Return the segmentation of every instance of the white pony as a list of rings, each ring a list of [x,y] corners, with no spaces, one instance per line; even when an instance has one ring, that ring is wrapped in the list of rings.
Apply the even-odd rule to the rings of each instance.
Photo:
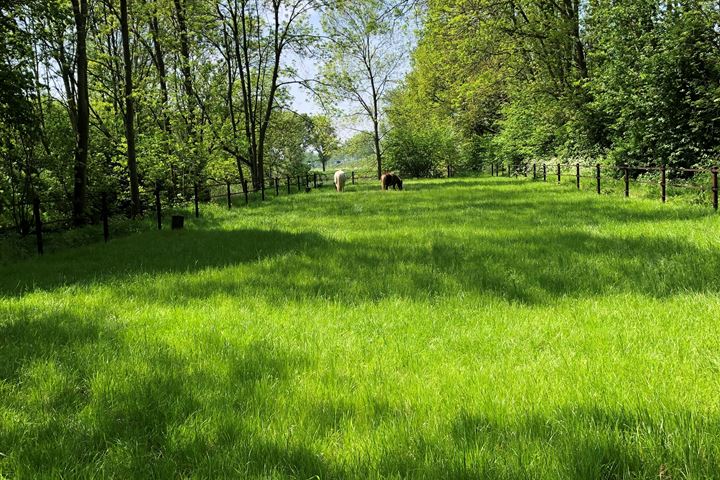
[[[334,183],[338,192],[342,192],[344,188],[346,181],[346,175],[344,171],[340,170],[339,170],[335,172],[334,177]]]

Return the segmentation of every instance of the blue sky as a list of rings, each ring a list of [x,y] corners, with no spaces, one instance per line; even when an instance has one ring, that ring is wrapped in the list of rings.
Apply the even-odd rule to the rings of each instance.
[[[294,84],[289,86],[289,90],[293,97],[292,105],[292,109],[298,113],[315,114],[323,113],[322,107],[315,99],[313,94],[300,85]],[[304,58],[292,54],[285,58],[290,62],[297,72],[299,78],[304,79],[318,78],[319,68],[318,59]],[[346,139],[350,137],[359,130],[371,130],[371,125],[369,121],[351,122],[346,119],[334,119],[334,123],[337,131],[341,139]],[[321,31],[322,29],[320,18],[320,14],[316,11],[311,14],[309,18],[310,23],[316,30]],[[404,77],[410,67],[409,61],[399,70],[399,77]],[[349,113],[356,110],[356,106],[350,105],[340,105],[341,109]],[[410,52],[408,52],[408,59],[410,56]]]

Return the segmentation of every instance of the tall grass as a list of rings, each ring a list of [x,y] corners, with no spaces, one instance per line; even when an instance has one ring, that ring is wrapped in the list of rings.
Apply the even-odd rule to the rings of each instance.
[[[351,186],[341,195],[329,190],[278,198],[246,208],[207,207],[181,231],[148,231],[0,267],[0,478],[150,477],[243,478],[711,478],[720,472],[720,338],[720,218],[709,209],[570,191],[571,187],[500,178],[408,182],[405,192],[382,192],[372,186]]]

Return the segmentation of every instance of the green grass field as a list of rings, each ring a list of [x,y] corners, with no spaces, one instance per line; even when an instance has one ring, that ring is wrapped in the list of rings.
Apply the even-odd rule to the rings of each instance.
[[[183,232],[152,230],[0,267],[0,478],[179,478],[567,478],[720,478],[720,217],[709,209],[573,191],[570,187],[499,178],[407,182],[405,192],[380,192],[375,185],[281,197],[246,208],[203,207],[201,220],[189,219]]]

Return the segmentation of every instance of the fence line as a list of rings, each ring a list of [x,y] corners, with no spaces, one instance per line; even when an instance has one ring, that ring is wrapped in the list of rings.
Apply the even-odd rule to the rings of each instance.
[[[667,187],[682,188],[692,188],[706,191],[706,186],[674,185],[667,180],[669,175],[706,173],[710,175],[710,190],[713,210],[718,211],[718,176],[720,169],[716,166],[707,169],[689,168],[676,168],[670,169],[665,166],[604,166],[600,164],[558,163],[542,163],[540,169],[538,163],[524,163],[509,165],[502,163],[490,163],[490,176],[524,177],[529,178],[532,171],[532,180],[547,182],[549,175],[556,176],[558,184],[562,183],[564,173],[573,179],[577,189],[581,190],[581,179],[592,179],[597,195],[603,192],[603,178],[623,181],[625,198],[630,196],[630,172],[659,172],[660,177],[657,182],[634,179],[634,183],[659,186],[661,202],[665,203],[667,199]],[[222,198],[226,199],[228,209],[233,208],[233,197],[243,195],[246,207],[250,202],[250,194],[260,193],[262,202],[266,200],[266,187],[276,196],[280,196],[280,177],[275,176],[263,181],[257,186],[251,189],[247,180],[233,182],[231,178],[223,182],[207,181],[203,184],[211,193],[206,197],[211,202]],[[51,225],[71,225],[71,219],[62,218],[47,222],[42,221],[40,198],[36,194],[31,203],[22,203],[21,206],[31,206],[33,212],[34,228],[25,234],[35,234],[38,255],[44,254],[44,242],[43,235]],[[285,185],[288,196],[296,188],[296,192],[307,191],[323,187],[329,179],[328,174],[314,172],[313,174],[285,176]],[[104,241],[108,242],[110,237],[109,220],[108,194],[104,191],[100,196],[101,201],[100,214]],[[163,208],[160,184],[154,190],[155,212],[158,230],[163,229]],[[200,183],[194,183],[192,203],[195,217],[200,218]],[[362,175],[353,170],[351,174],[351,184],[356,185],[362,180],[378,181],[377,174]],[[446,169],[447,178],[455,177],[457,173],[453,165],[447,164]],[[173,228],[182,228],[182,221],[174,215],[171,224]],[[224,194],[212,195],[212,188],[225,188]],[[591,169],[591,174],[583,174],[583,170]],[[616,175],[602,175],[609,170]],[[233,190],[233,186],[241,186],[240,190]],[[482,167],[478,173],[483,173]]]
[[[680,185],[668,183],[668,175],[680,176],[684,174],[690,174],[705,173],[710,175],[710,181],[709,190],[711,194],[711,199],[713,210],[718,211],[718,176],[720,169],[716,166],[704,169],[698,168],[669,168],[665,165],[659,166],[631,166],[627,164],[619,166],[603,166],[598,163],[594,165],[583,165],[579,163],[570,163],[542,164],[542,175],[540,175],[537,163],[533,163],[531,168],[529,163],[524,163],[511,166],[495,162],[491,167],[491,176],[522,176],[527,177],[532,169],[532,179],[547,182],[549,167],[554,167],[558,185],[562,182],[564,169],[574,169],[570,176],[574,178],[577,190],[581,189],[581,178],[592,178],[595,182],[595,189],[598,195],[602,193],[602,178],[618,179],[611,175],[603,177],[602,172],[603,167],[621,175],[624,186],[624,197],[630,197],[631,172],[658,172],[660,176],[658,181],[649,181],[634,179],[634,183],[656,186],[660,187],[660,199],[664,204],[667,199],[667,187],[694,189],[703,191],[707,191],[707,187],[699,185]],[[592,175],[584,175],[580,172],[584,169],[590,168],[594,171]]]

